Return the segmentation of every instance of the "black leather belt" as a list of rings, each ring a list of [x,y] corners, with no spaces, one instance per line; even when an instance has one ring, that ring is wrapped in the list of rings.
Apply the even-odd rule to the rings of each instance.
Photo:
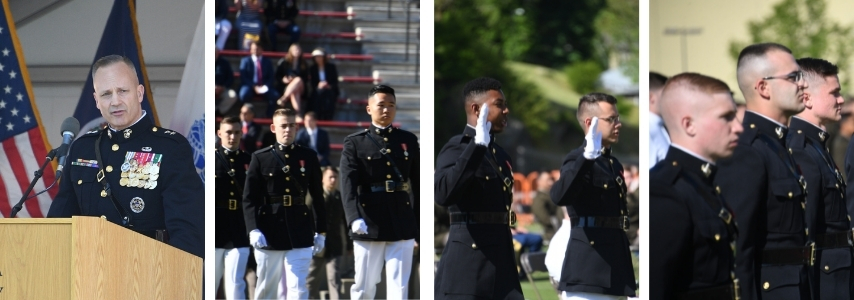
[[[168,243],[169,239],[168,233],[166,229],[163,229],[159,230],[132,230],[138,233],[148,237],[159,241],[164,243]]]
[[[813,265],[814,259],[814,246],[808,246],[806,247],[785,248],[765,249],[763,253],[762,264],[780,265]]]
[[[305,201],[303,197],[294,197],[290,195],[284,195],[282,196],[267,196],[266,200],[266,204],[280,204],[283,206],[306,205]]]
[[[608,228],[617,229],[628,230],[629,226],[628,216],[614,217],[586,216],[580,216],[576,217],[570,217],[571,221],[572,227],[593,228]]]
[[[371,192],[386,192],[391,193],[399,191],[409,191],[409,187],[410,187],[408,182],[402,182],[402,183],[391,180],[388,180],[383,182],[373,183],[371,185]]]
[[[516,213],[511,211],[509,212],[477,212],[455,213],[450,213],[450,223],[479,224],[507,224],[510,226],[516,226]]]
[[[701,289],[689,291],[678,296],[677,299],[682,300],[727,300],[738,299],[737,293],[737,289],[734,284],[728,284],[721,286]]]
[[[852,231],[845,231],[843,232],[834,232],[822,234],[818,234],[815,238],[815,247],[824,249],[825,248],[837,248],[852,247],[849,243],[849,235]]]

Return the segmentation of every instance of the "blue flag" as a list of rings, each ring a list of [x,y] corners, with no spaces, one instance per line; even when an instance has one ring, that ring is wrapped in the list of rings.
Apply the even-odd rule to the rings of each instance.
[[[92,63],[98,59],[108,55],[122,55],[128,58],[134,63],[138,77],[145,90],[142,107],[153,120],[156,126],[160,125],[156,113],[142,52],[135,16],[135,6],[133,0],[115,0],[112,10],[108,19],[98,48]],[[90,71],[73,116],[81,123],[81,132],[86,132],[100,127],[106,123],[95,104],[94,95],[93,79]]]

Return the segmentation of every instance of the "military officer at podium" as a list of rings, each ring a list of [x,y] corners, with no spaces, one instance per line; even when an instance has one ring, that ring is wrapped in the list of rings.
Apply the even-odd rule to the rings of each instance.
[[[738,228],[735,271],[739,284],[741,299],[810,299],[807,267],[812,264],[812,249],[808,246],[804,207],[806,183],[785,144],[788,118],[804,110],[803,91],[807,84],[803,79],[802,73],[790,50],[784,46],[772,43],[748,45],[740,53],[737,65],[738,85],[745,99],[747,108],[742,121],[744,130],[732,156],[718,161],[718,172],[715,178],[716,189],[720,187],[722,196],[733,211]]]
[[[342,199],[350,236],[354,241],[355,271],[355,282],[350,291],[352,299],[373,299],[376,292],[376,284],[380,282],[383,263],[386,269],[387,299],[403,299],[408,297],[408,284],[412,267],[413,252],[419,232],[419,174],[420,154],[417,136],[409,132],[392,126],[397,108],[394,90],[385,84],[372,87],[368,95],[367,113],[371,116],[372,123],[369,129],[347,136],[344,140],[344,147],[340,163],[340,176]]]
[[[838,77],[838,67],[825,60],[814,58],[800,58],[797,62],[808,85],[804,92],[804,111],[791,118],[787,141],[793,157],[807,182],[806,203],[806,221],[809,232],[807,236],[809,242],[814,244],[815,260],[810,271],[813,299],[852,299],[851,262],[854,258],[849,240],[851,234],[846,203],[846,183],[829,152],[827,142],[830,136],[825,129],[841,119],[841,108],[844,102]]]
[[[204,214],[199,213],[204,206],[204,185],[193,164],[193,151],[186,138],[174,131],[155,126],[141,105],[145,90],[139,82],[135,67],[128,58],[116,54],[99,58],[92,67],[95,104],[108,125],[102,129],[89,132],[81,136],[73,143],[64,167],[65,173],[60,182],[60,189],[49,210],[47,217],[69,217],[73,215],[100,216],[142,234],[159,240],[202,258],[204,251]]]
[[[323,195],[320,166],[315,151],[293,143],[299,127],[295,120],[296,112],[290,109],[279,109],[274,112],[270,131],[275,135],[277,143],[253,153],[246,177],[243,201],[245,222],[251,245],[255,248],[254,253],[257,265],[257,280],[254,299],[274,299],[285,292],[280,290],[279,283],[284,279],[287,299],[307,299],[308,293],[306,281],[312,256],[324,248],[326,227],[326,213],[323,201],[313,201],[310,208],[306,204],[306,196],[310,194],[313,199],[322,199]]]
[[[573,227],[567,251],[571,255],[565,258],[558,287],[562,299],[586,298],[605,299],[619,299],[635,295],[636,285],[628,241],[625,231],[629,228],[625,184],[622,172],[623,167],[611,153],[611,146],[617,143],[622,125],[614,97],[603,93],[590,93],[579,99],[577,118],[586,135],[584,144],[567,155],[561,168],[560,177],[551,190],[551,198],[557,205],[566,206]]]
[[[467,124],[462,134],[452,137],[438,154],[434,179],[436,204],[447,207],[450,217],[450,227],[447,244],[443,252],[435,278],[434,295],[437,299],[523,299],[515,258],[510,227],[515,225],[515,215],[510,209],[513,188],[512,163],[507,152],[495,142],[494,135],[503,132],[507,125],[508,105],[499,81],[491,78],[478,78],[467,83],[464,88],[464,107],[467,118]]]
[[[247,169],[251,158],[249,154],[239,150],[242,133],[239,117],[227,117],[222,119],[217,134],[221,144],[216,146],[215,161],[215,215],[215,255],[216,275],[215,280],[218,291],[221,277],[225,274],[225,294],[227,299],[240,299],[245,297],[246,283],[244,279],[249,255],[249,241],[246,231],[243,211],[242,198]]]
[[[671,144],[664,159],[650,170],[650,278],[650,299],[736,299],[737,288],[732,279],[735,259],[733,251],[736,229],[731,212],[717,192],[713,183],[717,172],[716,160],[731,156],[743,129],[736,115],[736,107],[729,88],[725,83],[717,79],[694,73],[683,73],[670,78],[664,87],[660,100],[661,108],[660,113],[669,133]]]

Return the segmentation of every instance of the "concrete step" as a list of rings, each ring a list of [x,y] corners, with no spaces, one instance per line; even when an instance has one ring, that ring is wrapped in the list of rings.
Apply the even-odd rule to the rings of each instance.
[[[405,84],[410,83],[417,84],[420,79],[420,74],[413,71],[406,71],[384,70],[374,70],[373,73],[375,77],[381,78],[383,83],[387,84],[393,87],[398,84]]]
[[[399,42],[391,42],[369,41],[363,41],[363,48],[364,53],[386,52],[395,51],[399,51],[404,54],[408,44]],[[408,47],[410,54],[415,54],[419,49],[419,40],[410,40]]]
[[[338,85],[342,91],[342,98],[365,99],[373,86],[372,84],[354,83],[342,83]],[[398,83],[389,85],[396,90],[395,91],[396,95],[404,94],[413,95],[420,95],[420,89],[418,84]],[[345,91],[347,95],[343,95]]]
[[[373,68],[377,70],[407,71],[413,72],[417,69],[420,69],[415,60],[411,60],[408,62],[388,62],[372,61]],[[409,54],[412,55],[412,53]]]
[[[360,4],[347,5],[346,11],[355,14],[354,19],[383,19],[381,18],[389,19],[389,15],[393,19],[401,19],[405,21],[407,10],[399,5],[392,5],[390,13],[386,5],[378,6],[369,6]],[[415,16],[420,14],[420,10],[413,5],[409,11],[410,17]]]
[[[416,63],[419,58],[419,53],[410,51],[407,57],[405,49],[401,49],[397,50],[393,49],[382,49],[376,52],[366,53],[373,56],[375,62],[394,63]]]
[[[298,7],[302,10],[329,11],[345,11],[347,6],[346,1],[344,0],[300,0],[298,3]]]
[[[406,28],[407,22],[405,18],[397,18],[389,19],[382,17],[378,18],[355,19],[352,21],[355,27],[364,27],[387,28]],[[413,14],[409,23],[410,28],[414,30],[416,28],[420,27],[419,19],[418,15]]]
[[[303,32],[353,32],[355,27],[355,22],[344,18],[329,18],[307,17],[302,16],[297,18],[297,23],[301,28]]]
[[[406,42],[407,32],[406,28],[393,28],[371,27],[356,27],[355,32],[357,35],[356,40],[366,41],[387,42]],[[415,28],[411,28],[408,34],[410,41],[419,41],[419,32]]]

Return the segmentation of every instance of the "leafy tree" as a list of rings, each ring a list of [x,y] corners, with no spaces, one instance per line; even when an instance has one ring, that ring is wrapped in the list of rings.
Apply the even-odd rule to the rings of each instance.
[[[852,26],[844,26],[825,17],[826,5],[825,0],[784,0],[773,6],[773,13],[761,20],[748,22],[749,42],[735,41],[730,42],[729,53],[736,60],[741,50],[749,44],[764,42],[775,42],[789,47],[796,58],[807,57],[812,57],[825,59],[839,66],[841,71],[847,70],[853,52],[851,41],[854,37],[852,33]],[[843,88],[847,90],[850,80],[845,76],[840,76]]]

